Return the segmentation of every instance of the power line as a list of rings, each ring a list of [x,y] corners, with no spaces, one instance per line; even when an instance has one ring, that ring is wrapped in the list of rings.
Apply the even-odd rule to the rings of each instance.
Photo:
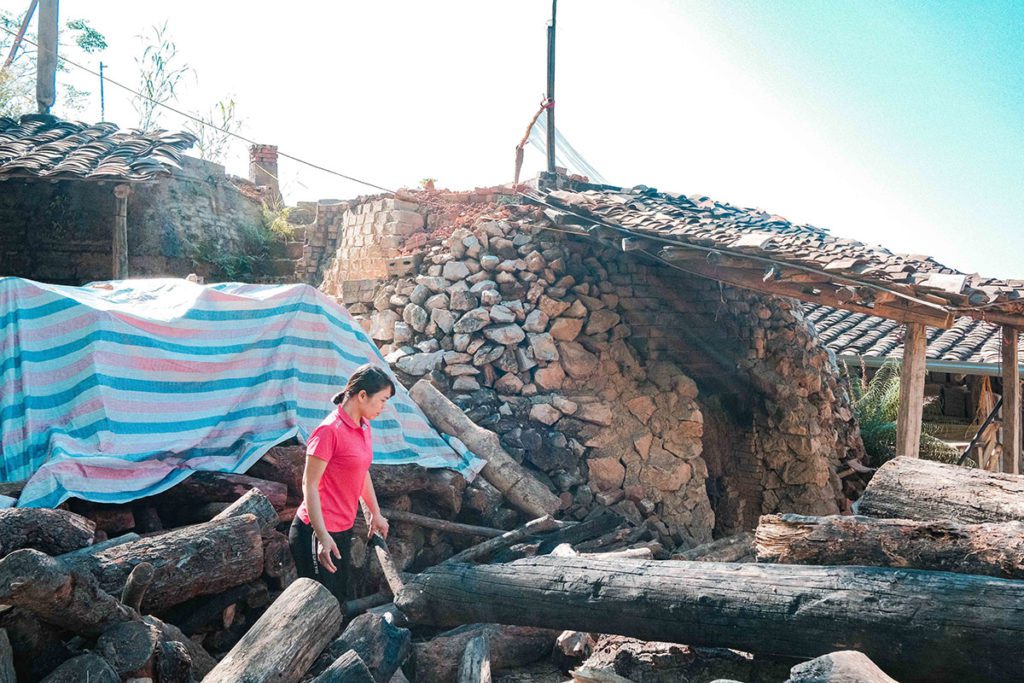
[[[149,97],[115,80],[104,74],[102,78],[108,82],[154,104],[195,122],[252,145],[258,145],[257,141],[219,127],[201,118]],[[278,155],[315,169],[356,183],[392,194],[396,191],[348,175],[306,160],[284,152],[278,151]],[[57,58],[94,76],[100,77],[100,73],[88,67],[73,61],[57,53]],[[42,47],[25,36],[22,40],[36,47],[38,51]],[[12,36],[18,35],[3,25],[0,29]]]

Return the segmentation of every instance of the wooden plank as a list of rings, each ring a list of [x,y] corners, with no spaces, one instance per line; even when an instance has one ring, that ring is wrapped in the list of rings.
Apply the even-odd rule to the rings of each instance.
[[[113,238],[113,262],[112,267],[113,279],[125,279],[129,277],[128,263],[127,226],[127,203],[131,188],[128,184],[119,184],[113,189],[117,202],[117,210],[114,227]]]
[[[1018,375],[1018,342],[1019,332],[1015,327],[1002,326],[1001,344],[1003,396],[1003,439],[1002,472],[1012,474],[1020,474],[1021,450],[1021,390]]]
[[[926,351],[927,339],[925,326],[920,323],[911,323],[906,325],[906,335],[904,343],[904,354],[900,377],[900,392],[897,419],[897,437],[896,452],[897,456],[919,457],[919,451],[923,412],[924,386],[926,371]]]

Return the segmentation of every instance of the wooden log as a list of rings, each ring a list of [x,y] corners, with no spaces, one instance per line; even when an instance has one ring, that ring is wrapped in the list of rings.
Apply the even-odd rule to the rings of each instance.
[[[756,532],[757,562],[817,565],[860,565],[911,568],[1024,579],[1024,522],[1014,522],[965,525],[945,520],[924,522],[851,516],[811,517],[791,514],[762,516]]]
[[[210,521],[218,521],[247,514],[253,514],[256,518],[262,534],[266,535],[275,531],[280,521],[278,514],[270,500],[259,488],[252,488],[214,517]]]
[[[754,557],[754,534],[745,532],[703,544],[692,549],[672,555],[672,560],[697,561],[730,562],[753,561]]]
[[[95,651],[106,660],[120,677],[137,672],[142,673],[152,662],[161,642],[160,631],[140,620],[122,622],[107,629],[97,640]]]
[[[626,522],[619,514],[608,510],[604,510],[599,513],[577,524],[566,526],[547,536],[538,548],[538,554],[546,554],[562,543],[568,543],[573,546],[577,544],[610,532]]]
[[[414,464],[401,465],[371,465],[370,473],[378,498],[393,498],[412,493],[421,492],[436,506],[454,515],[461,510],[463,495],[467,485],[464,477],[457,472],[442,468],[427,468]]]
[[[459,439],[473,452],[488,463],[481,472],[482,476],[503,494],[510,503],[519,509],[535,517],[553,513],[561,508],[561,500],[513,459],[502,447],[496,434],[477,425],[427,380],[419,380],[410,391],[410,395],[437,429]]]
[[[501,565],[439,564],[410,579],[395,605],[416,623],[443,626],[489,620],[521,625],[619,634],[647,640],[733,648],[747,652],[800,657],[816,657],[853,642],[884,669],[902,681],[1018,680],[1024,657],[1018,645],[1024,634],[1024,582],[940,572],[866,567],[827,567],[538,557]]]
[[[302,481],[305,463],[305,446],[297,445],[293,446],[279,446],[269,449],[263,456],[246,471],[249,476],[285,484],[288,492],[289,497],[301,500],[303,496]]]
[[[375,680],[366,665],[355,651],[348,650],[334,661],[328,669],[314,679],[311,683],[373,683]]]
[[[387,584],[393,595],[397,595],[401,591],[404,586],[400,571],[392,558],[385,539],[378,534],[375,533],[369,544],[374,550],[376,556]]]
[[[185,505],[196,506],[198,501],[207,502],[220,502],[233,503],[253,488],[258,488],[271,502],[276,510],[280,510],[286,505],[288,490],[286,485],[279,483],[244,475],[228,473],[199,471],[193,474],[160,496],[162,502],[172,501]]]
[[[5,605],[0,607],[0,627],[5,631],[10,642],[13,653],[15,671],[19,680],[40,680],[63,660],[53,656],[53,652],[63,652],[67,634],[65,630],[39,619],[36,615],[25,609]]]
[[[324,586],[310,579],[300,578],[285,590],[235,646],[208,675],[204,683],[234,683],[240,681],[264,681],[268,683],[293,683],[299,681],[339,628],[341,617],[338,601]]]
[[[8,636],[6,629],[0,628],[0,683],[17,683],[14,662],[14,653],[11,642]]]
[[[446,520],[441,520],[415,513],[390,509],[382,509],[382,513],[390,522],[404,522],[449,533],[490,538],[501,536],[505,531],[486,527],[459,523]]]
[[[897,683],[861,652],[848,650],[830,653],[792,667],[790,677],[785,683]]]
[[[315,675],[326,670],[338,657],[351,650],[355,652],[364,663],[373,679],[379,683],[388,683],[412,651],[411,632],[407,629],[396,626],[390,616],[367,613],[353,619],[345,628],[341,635],[329,644],[310,669],[309,675]]]
[[[120,683],[121,678],[104,659],[94,654],[84,654],[65,661],[44,679],[42,683]]]
[[[93,521],[97,530],[105,532],[109,537],[126,532],[135,528],[136,522],[133,510],[129,507],[123,506],[95,506],[89,505],[82,511],[82,515]]]
[[[297,577],[297,571],[287,536],[282,533],[273,530],[264,534],[264,560],[263,575],[277,590],[285,590]]]
[[[248,515],[181,528],[156,536],[113,547],[88,556],[75,558],[74,565],[92,572],[106,592],[120,594],[132,569],[141,562],[149,562],[155,569],[153,580],[146,593],[142,606],[145,612],[158,613],[198,595],[211,595],[254,580],[263,573],[263,546],[256,517]]]
[[[474,637],[469,641],[461,659],[458,672],[458,683],[491,683],[490,655],[487,634],[482,634]]]
[[[141,605],[146,591],[152,582],[154,575],[154,570],[153,565],[147,562],[141,562],[134,567],[129,574],[121,595],[121,602],[135,610],[141,612]]]
[[[223,628],[223,613],[233,606],[256,609],[267,605],[270,601],[267,585],[263,580],[257,580],[215,595],[197,597],[174,607],[165,614],[166,620],[177,625],[186,634],[206,633]]]
[[[923,414],[924,390],[926,370],[927,335],[925,324],[918,322],[913,322],[906,325],[903,360],[900,372],[899,399],[897,422],[897,436],[896,451],[897,455],[915,458],[919,456],[920,442]]]
[[[1021,409],[1020,363],[1018,359],[1018,343],[1019,333],[1017,328],[1004,325],[1001,329],[1001,357],[1003,390],[1002,395],[1002,453],[1001,472],[1017,475],[1021,473],[1021,450],[1022,446]]]
[[[347,601],[342,608],[343,615],[346,620],[351,619],[375,607],[391,603],[393,599],[393,593],[389,590],[383,590],[366,596]]]
[[[461,658],[469,643],[475,638],[481,636],[486,637],[489,647],[489,660],[494,670],[503,670],[521,667],[545,658],[550,654],[559,633],[551,630],[526,627],[480,623],[459,627],[441,634],[427,641],[415,643],[413,647],[417,681],[429,681],[433,683],[454,683],[457,679]]]
[[[855,505],[855,511],[859,514],[875,517],[919,520],[924,521],[945,519],[968,524],[989,522],[1024,521],[1024,476],[994,473],[912,458],[894,458],[880,467]]]
[[[138,534],[130,532],[117,537],[112,538],[89,545],[76,550],[58,555],[58,559],[67,562],[73,562],[81,558],[86,558],[113,547],[138,540],[142,537]]]
[[[22,548],[31,548],[52,555],[58,555],[93,544],[96,526],[94,522],[80,515],[64,510],[36,508],[0,508],[0,557]]]
[[[516,529],[504,533],[500,536],[470,547],[451,557],[446,562],[458,563],[478,561],[531,536],[553,530],[558,527],[558,522],[549,515],[544,515]]]

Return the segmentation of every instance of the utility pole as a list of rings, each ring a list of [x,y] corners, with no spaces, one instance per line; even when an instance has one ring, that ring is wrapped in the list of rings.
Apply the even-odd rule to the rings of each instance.
[[[100,90],[100,96],[101,114],[100,121],[105,121],[105,106],[104,83],[104,65],[102,61],[99,64]]]
[[[56,75],[58,40],[58,0],[39,0],[38,27],[37,82],[37,101],[39,114],[48,114],[56,99]]]
[[[554,111],[555,97],[555,36],[556,22],[557,0],[552,0],[552,8],[551,19],[548,29],[547,91],[547,142],[548,172],[554,173],[555,169],[555,115]]]

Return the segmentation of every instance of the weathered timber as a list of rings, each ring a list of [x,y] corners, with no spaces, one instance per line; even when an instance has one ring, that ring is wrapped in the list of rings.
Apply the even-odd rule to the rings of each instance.
[[[296,445],[294,446],[279,446],[269,449],[263,456],[246,471],[248,475],[254,477],[285,484],[290,498],[299,499],[303,498],[302,481],[305,462],[305,446]]]
[[[745,532],[706,543],[686,551],[672,555],[672,560],[723,562],[733,562],[754,561],[754,535],[749,532]]]
[[[757,562],[820,565],[859,565],[913,568],[1024,579],[1024,522],[1010,522],[966,525],[944,520],[925,522],[852,516],[813,517],[790,514],[761,516],[756,533]]]
[[[240,681],[259,681],[269,683],[292,683],[299,681],[339,628],[341,617],[338,601],[324,586],[310,579],[300,578],[285,590],[235,646],[208,675],[204,683],[236,683]]]
[[[367,613],[353,619],[345,628],[341,635],[329,644],[310,669],[309,674],[316,675],[325,670],[340,656],[352,649],[365,664],[373,679],[379,683],[388,683],[412,651],[411,632],[407,629],[396,626],[389,615],[380,615]]]
[[[488,638],[485,633],[472,638],[467,645],[460,662],[458,673],[458,683],[491,683],[491,674]]]
[[[836,567],[538,557],[500,565],[439,564],[410,579],[395,604],[415,623],[444,626],[488,620],[511,624],[620,634],[647,640],[727,647],[747,652],[812,658],[852,643],[901,681],[1016,680],[1024,663],[1024,654],[1016,645],[1024,635],[1024,582],[940,572],[866,567]]]
[[[445,520],[441,520],[415,513],[390,509],[382,509],[382,513],[390,522],[402,522],[456,534],[492,538],[500,536],[506,532],[488,527],[465,524]]]
[[[66,637],[66,631],[39,618],[28,609],[0,605],[0,627],[6,632],[13,654],[15,671],[19,680],[38,680],[50,672],[62,660],[54,658],[52,652],[63,650]]]
[[[161,640],[159,630],[140,620],[122,622],[107,629],[97,640],[95,651],[107,661],[119,676],[123,676],[140,671],[149,665],[159,647]]]
[[[139,540],[141,536],[135,533],[128,533],[122,535],[92,544],[73,551],[64,553],[59,555],[58,559],[67,562],[72,562],[80,558],[88,557],[104,550],[135,541]]]
[[[11,642],[5,629],[0,628],[0,683],[17,683],[14,662],[14,653]]]
[[[141,612],[141,605],[146,591],[152,582],[154,574],[154,570],[153,565],[147,562],[141,562],[134,567],[129,574],[121,595],[121,602],[135,610]]]
[[[1001,342],[1000,346],[1002,370],[1002,428],[1003,434],[1002,443],[1003,449],[1002,454],[1001,471],[1010,474],[1021,474],[1022,427],[1021,422],[1021,385],[1019,373],[1018,347],[1019,332],[1017,328],[1004,325],[1001,329]]]
[[[527,523],[520,527],[466,549],[449,558],[446,562],[458,563],[478,561],[533,535],[546,532],[558,528],[558,522],[549,515],[545,515]]]
[[[270,601],[267,585],[262,579],[250,583],[230,589],[224,592],[209,596],[201,596],[182,603],[167,611],[165,615],[166,620],[179,626],[185,634],[205,633],[223,628],[223,613],[234,605],[252,608],[257,608],[267,605]]]
[[[280,521],[276,510],[268,497],[258,488],[252,488],[222,511],[211,519],[211,521],[218,521],[247,514],[253,514],[256,518],[262,534],[266,535],[274,532]]]
[[[597,537],[610,532],[626,522],[618,513],[602,509],[601,512],[577,524],[562,528],[546,537],[538,548],[538,554],[546,554],[562,543],[568,543],[574,546],[578,543]]]
[[[59,666],[44,679],[42,683],[120,683],[121,678],[104,659],[94,654],[83,654],[66,661]]]
[[[904,350],[900,374],[896,448],[897,455],[915,458],[919,457],[920,442],[923,414],[924,390],[926,370],[927,334],[925,324],[917,322],[907,323],[904,344]]]
[[[846,650],[831,653],[794,666],[786,683],[897,683],[862,653],[857,651]]]
[[[400,571],[396,565],[391,555],[387,544],[384,538],[378,534],[374,534],[368,545],[373,548],[386,582],[393,595],[397,595],[404,586]]]
[[[402,495],[418,492],[425,494],[433,504],[443,510],[456,514],[461,510],[463,494],[467,485],[464,477],[456,471],[440,468],[429,469],[415,464],[402,465],[371,465],[370,473],[378,498],[395,498]]]
[[[36,508],[0,508],[0,557],[22,548],[31,548],[53,556],[79,549],[93,543],[96,526],[94,522],[83,516],[64,510]]]
[[[271,502],[278,511],[286,505],[288,493],[287,485],[281,483],[239,474],[200,471],[193,474],[160,496],[161,502],[174,501],[186,505],[196,506],[197,501],[233,503],[253,488],[258,488]]]
[[[340,656],[320,675],[313,679],[312,683],[372,683],[376,681],[366,665],[354,650],[348,650]]]
[[[142,604],[143,612],[158,613],[195,596],[214,594],[257,579],[263,573],[263,545],[255,516],[247,515],[189,526],[107,549],[94,554],[76,558],[73,564],[92,573],[106,592],[120,594],[132,569],[139,563],[147,562],[153,565],[155,572]]]
[[[545,629],[480,623],[463,626],[443,633],[427,641],[415,643],[413,647],[417,682],[450,683],[457,681],[460,662],[463,654],[470,642],[478,636],[486,636],[489,646],[489,659],[493,670],[517,668],[537,661],[549,655],[558,636],[558,632]]]
[[[264,569],[263,574],[276,588],[283,590],[297,578],[297,572],[287,536],[277,530],[264,533]]]
[[[923,521],[945,519],[966,523],[1024,521],[1024,476],[993,473],[978,469],[970,469],[920,459],[899,457],[891,460],[878,469],[856,505],[856,513],[876,517],[919,520]]]
[[[533,516],[552,514],[561,508],[561,501],[558,497],[520,465],[503,449],[496,434],[477,425],[427,380],[419,380],[410,391],[410,395],[437,429],[459,439],[472,451],[487,462],[480,474],[505,495],[506,499],[515,507]]]
[[[348,601],[342,606],[342,611],[343,615],[346,619],[350,619],[378,606],[385,605],[392,602],[393,598],[393,593],[389,590],[383,590],[360,598],[356,598]]]

